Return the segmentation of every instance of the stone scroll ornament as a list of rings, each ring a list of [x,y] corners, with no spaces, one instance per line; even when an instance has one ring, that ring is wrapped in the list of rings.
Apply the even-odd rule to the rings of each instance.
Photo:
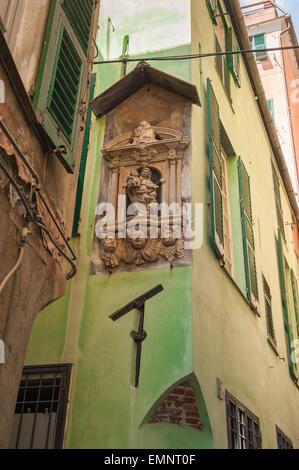
[[[137,203],[143,204],[149,216],[150,212],[150,204],[162,202],[168,204],[176,202],[181,206],[180,182],[183,151],[189,144],[189,140],[176,130],[159,127],[152,127],[147,121],[142,121],[140,125],[131,132],[122,135],[109,142],[103,150],[103,156],[108,161],[109,177],[108,195],[112,195],[108,202],[113,204],[117,211],[118,195],[124,195],[130,204]],[[113,238],[108,236],[100,240],[99,255],[107,269],[114,269],[121,265],[133,265],[138,266],[163,260],[172,262],[185,256],[183,235],[176,239],[174,235],[174,229],[171,222],[166,238],[162,229],[161,217],[158,217],[157,227],[158,238],[150,238],[149,234],[148,223],[143,228],[139,226],[139,238],[131,238],[127,230],[125,238]]]

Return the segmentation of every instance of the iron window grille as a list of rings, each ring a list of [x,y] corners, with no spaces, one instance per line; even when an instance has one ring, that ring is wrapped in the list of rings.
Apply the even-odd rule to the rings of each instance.
[[[18,394],[9,448],[14,449],[56,449],[63,448],[64,433],[71,373],[71,364],[63,364],[61,365],[52,365],[28,366],[24,367],[19,389]]]
[[[278,426],[276,426],[276,430],[277,442],[278,449],[293,449],[293,445],[291,440],[282,432]]]
[[[228,438],[228,445],[230,449],[262,449],[262,441],[259,418],[254,415],[235,398],[226,391],[227,426]]]

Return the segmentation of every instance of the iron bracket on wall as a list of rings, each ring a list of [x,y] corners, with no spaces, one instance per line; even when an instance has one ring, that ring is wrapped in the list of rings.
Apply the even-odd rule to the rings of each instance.
[[[133,309],[136,309],[140,312],[138,331],[132,331],[130,336],[133,339],[137,346],[136,357],[135,382],[135,386],[137,389],[139,382],[141,356],[142,342],[146,339],[147,335],[143,328],[144,324],[145,302],[147,300],[161,292],[163,290],[163,286],[160,284],[138,297],[133,300],[126,305],[109,316],[114,322]]]

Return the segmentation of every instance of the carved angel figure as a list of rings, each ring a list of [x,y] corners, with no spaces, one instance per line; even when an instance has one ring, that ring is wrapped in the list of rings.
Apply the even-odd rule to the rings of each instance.
[[[100,257],[104,262],[106,267],[111,268],[113,268],[119,265],[119,262],[121,257],[119,251],[119,246],[118,241],[114,238],[113,238],[108,237],[101,240],[100,249]]]
[[[156,140],[156,137],[155,132],[151,125],[146,121],[141,121],[140,126],[136,128],[133,132],[133,142],[134,144],[143,143],[147,143],[152,142]]]

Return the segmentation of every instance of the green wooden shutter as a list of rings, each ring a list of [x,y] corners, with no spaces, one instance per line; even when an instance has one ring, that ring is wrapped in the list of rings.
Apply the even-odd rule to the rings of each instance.
[[[253,36],[253,48],[257,50],[261,49],[266,49],[266,44],[265,33]],[[256,61],[260,61],[267,60],[267,52],[265,51],[257,52],[259,51],[255,52]]]
[[[274,123],[275,123],[274,112],[274,106],[273,99],[269,99],[271,100],[267,100],[270,112],[273,122]]]
[[[89,105],[88,109],[86,121],[85,131],[80,164],[78,183],[75,211],[73,229],[73,235],[77,235],[78,231],[80,216],[82,201],[84,182],[88,150],[89,141],[90,133],[90,128],[92,111]],[[89,101],[93,100],[94,94],[95,84],[96,78],[96,74],[92,74],[91,81],[90,94]]]
[[[81,114],[81,108],[86,89],[88,73],[88,58],[95,6],[95,0],[52,0],[50,9],[48,22],[33,103],[35,110],[49,140],[54,147],[63,146],[65,151],[59,155],[67,171],[73,172],[75,165],[75,157],[82,119]]]
[[[213,24],[217,25],[217,17],[216,19],[217,13],[217,0],[206,0],[206,3],[211,17],[213,22]]]
[[[284,323],[286,335],[289,365],[290,373],[292,378],[296,378],[294,366],[291,360],[292,352],[292,348],[291,344],[292,342],[290,328],[288,308],[287,291],[286,279],[285,275],[284,258],[282,245],[281,232],[278,228],[278,240],[279,258],[280,276],[282,292],[283,307],[284,313]]]
[[[291,268],[291,275],[292,291],[293,297],[294,307],[296,322],[296,326],[298,338],[299,338],[299,314],[298,295],[298,287],[297,282],[293,271]]]
[[[52,81],[47,103],[47,108],[61,130],[71,145],[75,121],[75,114],[77,110],[80,90],[80,84],[83,62],[76,49],[66,29],[62,28],[61,40],[58,49],[56,64],[53,71]]]
[[[226,48],[226,52],[230,52],[233,50],[232,37],[232,27],[230,27],[225,30],[225,38]],[[233,69],[233,55],[227,55],[226,57],[226,61],[228,69],[231,70]]]
[[[239,88],[241,87],[240,74],[240,54],[232,54],[229,59],[228,63],[229,69],[231,72],[235,81]],[[232,28],[230,27],[227,31],[227,51],[239,51],[240,49],[234,32]]]
[[[280,186],[276,171],[272,162],[271,161],[272,169],[273,182],[275,199],[276,210],[277,220],[278,226],[284,238],[285,238],[285,234],[283,218],[282,206],[281,202],[280,191]]]
[[[242,160],[239,156],[238,163],[239,182],[240,198],[241,218],[243,241],[244,258],[247,292],[247,299],[256,306],[258,299],[258,286],[256,265],[255,256],[255,249],[251,202],[250,183],[250,179]]]
[[[207,87],[208,115],[209,161],[210,177],[211,218],[212,242],[217,255],[220,258],[224,259],[224,244],[223,221],[222,181],[222,168],[221,145],[221,128],[219,112],[219,107],[209,79],[208,78]]]
[[[86,55],[88,55],[88,52],[90,40],[90,35],[93,19],[94,4],[94,0],[63,0],[62,4],[72,28],[80,42],[82,48]]]
[[[215,65],[217,69],[221,79],[222,82],[223,80],[223,56],[221,55],[216,55],[215,58]],[[222,50],[216,34],[215,35],[215,46],[216,54],[218,54],[222,52]]]
[[[267,331],[268,335],[274,343],[276,345],[275,333],[274,329],[272,311],[272,300],[271,291],[269,286],[264,276],[262,276],[263,282],[264,295],[265,307],[266,319]]]

